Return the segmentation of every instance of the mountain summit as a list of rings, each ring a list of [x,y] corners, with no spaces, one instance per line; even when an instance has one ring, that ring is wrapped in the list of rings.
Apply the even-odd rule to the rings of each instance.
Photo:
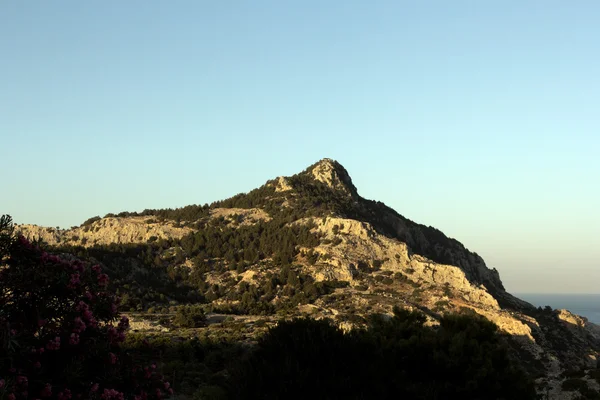
[[[347,193],[354,197],[358,196],[357,190],[353,183],[351,178],[346,169],[341,164],[334,160],[328,158],[324,158],[307,169],[317,181],[319,181],[325,184],[332,189],[339,190]]]

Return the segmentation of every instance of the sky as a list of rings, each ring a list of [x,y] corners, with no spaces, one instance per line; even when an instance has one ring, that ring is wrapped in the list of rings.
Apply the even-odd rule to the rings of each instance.
[[[0,1],[0,214],[11,214],[16,222],[68,228],[98,214],[209,203],[252,189],[277,176],[295,174],[325,156],[344,164],[362,196],[381,201],[412,220],[436,227],[484,257],[489,267],[496,267],[510,292],[569,293],[600,293],[600,26],[598,1],[361,1],[115,1],[93,2],[55,1]]]

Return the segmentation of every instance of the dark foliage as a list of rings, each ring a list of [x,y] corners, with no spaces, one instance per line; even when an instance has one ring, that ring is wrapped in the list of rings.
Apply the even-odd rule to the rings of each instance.
[[[101,219],[99,216],[95,216],[95,217],[90,218],[85,221],[80,225],[82,226],[88,226]]]
[[[173,322],[177,326],[183,328],[197,328],[205,325],[206,318],[203,309],[197,305],[192,306],[182,306],[177,309]]]
[[[128,319],[119,315],[116,295],[107,289],[109,278],[98,266],[71,257],[63,257],[46,252],[36,243],[32,243],[23,237],[14,237],[10,218],[4,215],[0,220],[0,399],[13,400],[47,398],[63,400],[85,398],[96,398],[121,400],[125,398],[148,399],[168,397],[172,391],[159,373],[148,366],[136,365],[120,345],[125,339],[125,333],[129,325]]]
[[[187,271],[171,264],[170,260],[160,258],[162,247],[166,243],[147,245],[129,244],[115,244],[85,248],[80,246],[62,246],[57,249],[62,252],[72,254],[83,259],[93,259],[105,266],[105,270],[111,279],[110,289],[122,296],[121,305],[125,311],[138,311],[143,310],[154,304],[165,304],[173,300],[182,303],[204,303],[204,298],[195,286],[186,283]]]
[[[449,316],[442,319],[440,328],[436,330],[423,326],[424,317],[418,314],[397,310],[395,316],[389,320],[375,317],[367,330],[345,333],[328,322],[303,319],[280,323],[261,340],[255,352],[238,368],[233,371],[231,386],[233,398],[292,399],[318,397],[324,399],[394,399],[398,398],[425,399],[463,398],[468,399],[534,399],[535,393],[532,382],[511,363],[492,322],[470,316]]]

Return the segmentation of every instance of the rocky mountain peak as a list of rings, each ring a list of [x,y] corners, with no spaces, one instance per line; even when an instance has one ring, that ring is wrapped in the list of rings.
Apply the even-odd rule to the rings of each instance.
[[[87,251],[112,271],[117,271],[130,287],[128,307],[167,306],[173,301],[190,302],[190,293],[203,293],[215,308],[230,312],[264,315],[273,319],[281,311],[330,318],[348,329],[360,325],[368,314],[390,314],[395,307],[422,311],[433,325],[447,313],[477,313],[493,322],[514,341],[516,355],[526,360],[528,369],[544,378],[549,399],[570,398],[561,396],[562,371],[595,367],[600,356],[600,327],[566,311],[539,309],[505,292],[497,270],[488,268],[481,257],[435,228],[412,221],[381,202],[360,197],[347,170],[335,160],[324,158],[296,175],[271,180],[261,187],[209,205],[122,213],[90,218],[80,226],[66,230],[18,224],[17,231],[33,239],[40,239],[61,252]],[[186,271],[174,276],[170,271]],[[153,297],[158,292],[164,299]]]
[[[311,173],[314,179],[323,183],[333,189],[345,192],[354,197],[358,195],[356,187],[355,187],[349,174],[345,168],[338,162],[329,158],[325,158],[309,167],[307,171]]]

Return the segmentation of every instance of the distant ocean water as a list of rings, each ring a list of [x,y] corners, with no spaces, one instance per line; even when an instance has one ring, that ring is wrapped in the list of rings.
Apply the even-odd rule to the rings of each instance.
[[[600,294],[522,294],[514,294],[515,296],[532,304],[538,307],[544,307],[548,305],[555,309],[566,309],[575,314],[588,318],[589,321],[600,325]]]

